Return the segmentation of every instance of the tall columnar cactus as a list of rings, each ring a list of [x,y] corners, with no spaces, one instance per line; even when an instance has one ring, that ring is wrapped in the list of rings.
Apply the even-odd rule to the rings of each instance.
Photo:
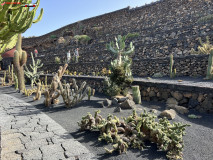
[[[33,54],[31,51],[32,62],[32,66],[30,63],[30,68],[33,70],[31,71],[30,72],[28,68],[25,64],[25,74],[31,81],[31,86],[33,89],[33,85],[36,81],[36,79],[37,81],[42,73],[43,75],[43,71],[38,72],[37,70],[43,66],[43,62],[42,64],[40,59],[39,58],[36,62],[36,64],[33,56]]]
[[[173,69],[174,62],[173,57],[173,56],[174,55],[170,54],[170,78],[174,78],[176,75],[176,69]]]
[[[141,96],[139,86],[132,86],[133,100],[136,104],[141,104]]]
[[[37,0],[36,5],[30,12],[30,7],[22,7],[23,4],[29,4],[33,1],[31,0],[7,0],[6,4],[4,5],[0,5],[0,54],[3,53],[6,48],[13,48],[15,45],[17,40],[18,34],[23,33],[29,28],[31,27],[32,23],[35,23],[41,20],[43,13],[43,9],[41,9],[40,14],[36,20],[33,20],[40,3],[40,0]],[[5,2],[4,0],[0,0],[1,3]],[[14,3],[18,3],[15,6]]]
[[[213,77],[213,47],[210,51],[209,58],[208,59],[208,63],[207,72],[206,79],[212,79]]]
[[[26,64],[27,60],[27,53],[24,51],[23,51],[21,47],[22,43],[22,38],[20,33],[18,36],[18,40],[16,46],[16,51],[14,52],[14,56],[13,61],[14,65],[18,80],[18,86],[20,91],[23,92],[24,92],[25,87],[24,70],[24,65]]]

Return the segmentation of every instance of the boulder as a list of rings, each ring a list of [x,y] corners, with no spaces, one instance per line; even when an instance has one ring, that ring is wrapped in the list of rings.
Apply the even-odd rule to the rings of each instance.
[[[128,99],[126,100],[119,105],[121,108],[122,109],[134,109],[135,107],[135,102],[131,100]]]
[[[163,117],[161,118],[165,117],[169,120],[171,120],[175,118],[176,114],[175,110],[171,109],[169,110],[164,110],[164,111],[160,113],[159,117]]]
[[[167,105],[173,104],[174,105],[178,105],[178,103],[176,99],[174,98],[168,98],[166,102]]]
[[[115,98],[113,98],[112,101],[112,105],[117,105],[118,104],[118,100]]]
[[[121,107],[119,107],[119,106],[115,108],[114,111],[115,112],[121,112],[121,110],[122,112]]]
[[[179,113],[182,114],[186,114],[190,111],[185,107],[176,105],[174,109]]]
[[[103,107],[108,107],[112,105],[112,101],[108,99],[105,99],[103,102]]]
[[[133,98],[131,94],[127,94],[126,96],[129,100],[133,100]]]
[[[129,98],[125,97],[121,97],[123,98],[119,98],[118,101],[119,102],[123,102]]]

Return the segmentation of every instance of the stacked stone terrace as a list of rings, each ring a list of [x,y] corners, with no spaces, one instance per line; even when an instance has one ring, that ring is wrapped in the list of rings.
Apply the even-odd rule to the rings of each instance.
[[[130,40],[134,42],[134,44],[136,49],[133,58],[134,62],[133,71],[137,75],[142,76],[141,74],[137,74],[138,71],[145,68],[144,61],[151,63],[156,63],[146,69],[147,75],[151,75],[155,72],[152,68],[157,68],[167,74],[167,57],[172,53],[177,57],[187,56],[186,58],[182,58],[181,64],[177,64],[180,70],[179,75],[199,75],[203,76],[205,74],[207,58],[205,55],[198,58],[193,56],[189,56],[191,48],[196,49],[199,44],[198,37],[200,37],[204,40],[207,34],[210,38],[211,42],[213,41],[212,31],[213,27],[213,21],[210,21],[202,23],[196,23],[199,18],[213,13],[213,8],[212,1],[204,0],[162,0],[151,4],[140,7],[130,9],[129,7],[113,12],[74,23],[42,36],[34,38],[27,38],[23,40],[23,48],[29,52],[36,48],[39,50],[39,55],[42,55],[41,60],[47,64],[47,66],[52,66],[47,63],[54,63],[55,56],[58,56],[64,59],[68,50],[74,51],[75,48],[80,48],[80,63],[84,63],[85,68],[80,65],[73,64],[71,70],[84,71],[86,70],[86,73],[102,69],[108,63],[113,59],[112,54],[105,49],[106,44],[113,40],[119,34],[123,35],[135,32],[139,33],[139,37]],[[74,31],[79,34],[87,34],[94,40],[88,45],[79,45],[71,44],[63,46],[56,46],[56,39],[51,39],[50,35],[56,35],[58,38],[62,36],[65,30]],[[182,72],[183,66],[191,68],[194,66],[199,66],[200,60],[202,60],[202,65],[191,73]],[[102,27],[102,29],[95,31],[93,27]],[[54,67],[49,67],[54,71]],[[87,69],[89,65],[90,70]]]

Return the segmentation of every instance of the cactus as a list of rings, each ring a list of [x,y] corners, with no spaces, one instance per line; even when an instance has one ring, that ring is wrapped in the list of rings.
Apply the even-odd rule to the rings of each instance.
[[[45,75],[45,86],[48,86],[47,79],[47,75]]]
[[[98,138],[99,141],[104,140],[108,143],[114,143],[112,150],[104,148],[107,153],[111,153],[117,150],[120,154],[126,152],[128,147],[143,149],[145,146],[144,142],[148,140],[152,142],[157,144],[158,148],[162,150],[167,152],[166,157],[171,160],[174,159],[179,160],[177,159],[182,159],[183,143],[183,135],[185,135],[185,128],[190,125],[178,123],[170,123],[167,118],[156,120],[157,117],[154,115],[145,111],[138,116],[135,109],[129,117],[125,118],[123,117],[124,121],[120,121],[117,117],[109,114],[106,121],[100,114],[99,110],[95,111],[94,118],[89,112],[86,116],[82,117],[82,121],[77,123],[81,128],[81,130],[100,130],[100,135]]]
[[[208,63],[207,72],[206,79],[212,79],[213,77],[213,47],[210,51],[209,58],[208,59]]]
[[[133,97],[133,101],[137,104],[141,104],[141,96],[139,86],[132,86]]]
[[[198,51],[196,51],[193,49],[191,49],[191,53],[194,54],[210,54],[210,51],[213,47],[212,43],[211,45],[210,43],[208,35],[206,38],[206,42],[204,44],[202,41],[200,37],[199,38],[199,42],[201,46],[198,46]]]
[[[173,56],[174,55],[170,54],[170,78],[174,78],[176,75],[176,69],[173,70],[174,60],[173,61]]]
[[[68,65],[69,64],[65,64],[64,67],[60,66],[57,72],[53,77],[50,87],[44,94],[45,94],[45,98],[44,103],[46,107],[48,107],[52,105],[52,104],[56,104],[60,101],[57,98],[59,97],[61,93],[60,92],[58,89],[59,82],[64,74],[65,71]]]
[[[14,47],[17,40],[18,34],[23,33],[29,28],[31,27],[32,23],[36,23],[41,20],[43,13],[43,9],[41,9],[40,15],[39,15],[37,20],[33,20],[40,3],[40,0],[37,0],[36,5],[30,12],[30,7],[21,7],[21,5],[15,5],[13,4],[14,0],[12,1],[8,1],[12,3],[1,6],[3,5],[0,5],[0,48],[0,54],[3,53],[6,48],[10,49]],[[30,4],[31,2],[32,1],[20,0],[19,3],[24,4]]]
[[[37,70],[43,66],[43,62],[41,65],[41,59],[40,61],[39,59],[35,62],[32,51],[31,53],[32,61],[32,66],[30,63],[30,68],[33,70],[31,71],[30,72],[28,68],[25,64],[25,74],[31,81],[31,86],[33,89],[33,84],[37,82],[35,81],[38,80],[40,75],[43,74],[43,71],[38,72]]]
[[[15,85],[15,89],[18,90],[18,79],[15,73],[14,75]]]
[[[40,100],[41,96],[41,83],[39,81],[37,84],[36,95],[37,96],[33,97],[34,102],[36,100]]]
[[[24,92],[25,86],[24,72],[24,68],[23,68],[26,63],[27,59],[27,53],[21,49],[22,39],[21,34],[19,34],[18,37],[18,41],[16,45],[16,51],[14,52],[14,56],[13,61],[16,72],[17,73],[18,83],[19,90],[22,92]]]

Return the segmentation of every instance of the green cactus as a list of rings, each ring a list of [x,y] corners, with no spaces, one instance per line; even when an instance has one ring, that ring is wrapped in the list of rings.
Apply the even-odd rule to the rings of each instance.
[[[46,88],[48,84],[47,81],[47,75],[45,75],[45,86]]]
[[[92,94],[92,90],[91,87],[88,87],[88,91],[87,96],[88,94],[88,99],[89,101]]]
[[[20,5],[13,5],[14,2],[24,4],[29,4],[33,1],[21,0],[8,0],[9,4],[4,5],[0,5],[0,54],[3,53],[6,48],[12,48],[14,47],[17,40],[18,34],[24,33],[27,29],[31,27],[32,23],[35,23],[41,20],[43,14],[43,10],[42,8],[40,14],[38,17],[38,19],[34,20],[32,19],[35,17],[36,11],[38,8],[41,0],[37,0],[36,5],[30,12],[30,7],[23,7]],[[3,3],[3,0],[0,2]]]
[[[133,101],[137,104],[141,104],[141,96],[139,86],[132,86],[133,97]]]
[[[32,51],[31,53],[32,61],[32,66],[30,63],[30,67],[32,71],[29,71],[28,67],[25,65],[25,74],[31,81],[31,86],[33,89],[33,84],[37,82],[35,81],[38,80],[40,75],[43,74],[43,71],[38,72],[37,70],[43,66],[43,62],[42,64],[40,59],[39,59],[35,62]]]
[[[176,75],[176,69],[173,69],[174,62],[173,57],[173,56],[174,55],[170,54],[170,78],[174,78]]]
[[[208,60],[208,64],[207,71],[206,79],[212,79],[213,77],[213,48],[211,48]]]
[[[15,89],[18,90],[18,79],[15,73],[14,75],[15,85]]]

